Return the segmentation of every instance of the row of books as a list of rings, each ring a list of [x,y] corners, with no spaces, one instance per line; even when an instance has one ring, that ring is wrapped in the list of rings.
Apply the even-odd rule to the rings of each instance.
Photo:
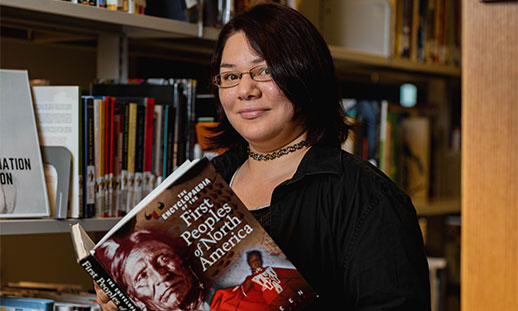
[[[180,164],[194,157],[195,133],[194,117],[196,81],[188,79],[162,80],[162,85],[142,84],[97,84],[92,86],[91,95],[79,96],[79,87],[69,86],[33,86],[35,110],[41,146],[65,146],[72,154],[73,167],[69,217],[116,217],[124,215]]]
[[[435,63],[458,66],[460,65],[460,50],[461,42],[460,26],[461,6],[460,1],[432,0],[395,0],[395,33],[394,56],[427,63]]]
[[[206,26],[219,27],[228,21],[230,18],[233,7],[231,0],[133,0],[62,0],[65,1],[117,11],[121,11],[133,14],[143,14],[194,23],[201,23]]]
[[[92,6],[109,9],[110,10],[117,10],[137,14],[143,14],[146,6],[146,0],[63,0],[63,1]]]
[[[367,160],[376,166],[401,187],[409,194],[414,203],[426,203],[429,199],[431,155],[431,131],[429,118],[418,114],[415,109],[408,109],[395,104],[390,104],[386,101],[372,101],[348,99],[343,102],[350,117],[350,121],[353,125],[354,130],[342,148]]]
[[[76,285],[30,282],[21,281],[23,282],[11,282],[4,284],[0,289],[0,310],[5,311],[102,311],[101,307],[96,302],[96,295],[85,292],[79,291]]]

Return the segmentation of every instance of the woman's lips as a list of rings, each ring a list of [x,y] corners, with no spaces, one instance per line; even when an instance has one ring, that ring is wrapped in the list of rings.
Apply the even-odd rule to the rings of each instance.
[[[265,113],[267,110],[268,109],[258,108],[254,108],[252,109],[246,109],[239,112],[240,116],[245,119],[253,119],[258,117]]]

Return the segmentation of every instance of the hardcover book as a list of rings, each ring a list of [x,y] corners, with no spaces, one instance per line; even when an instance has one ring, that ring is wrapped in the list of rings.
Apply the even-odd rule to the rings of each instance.
[[[168,177],[123,218],[95,245],[78,223],[72,226],[72,236],[79,263],[121,310],[298,310],[309,304],[317,296],[300,274],[206,159],[185,162]]]

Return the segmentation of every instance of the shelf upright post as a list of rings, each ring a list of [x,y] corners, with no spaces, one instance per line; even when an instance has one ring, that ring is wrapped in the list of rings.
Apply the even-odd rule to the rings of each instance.
[[[102,79],[109,79],[121,83],[127,82],[128,78],[128,41],[127,37],[124,33],[120,34],[108,33],[102,33],[98,35],[97,45],[97,78]]]

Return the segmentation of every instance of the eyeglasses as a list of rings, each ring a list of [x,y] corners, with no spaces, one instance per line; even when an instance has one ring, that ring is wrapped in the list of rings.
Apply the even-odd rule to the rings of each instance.
[[[239,84],[244,74],[249,74],[251,78],[255,81],[261,82],[272,81],[272,76],[268,67],[262,65],[251,68],[249,71],[244,72],[230,71],[217,74],[214,78],[213,83],[220,88],[228,88],[236,86]]]

